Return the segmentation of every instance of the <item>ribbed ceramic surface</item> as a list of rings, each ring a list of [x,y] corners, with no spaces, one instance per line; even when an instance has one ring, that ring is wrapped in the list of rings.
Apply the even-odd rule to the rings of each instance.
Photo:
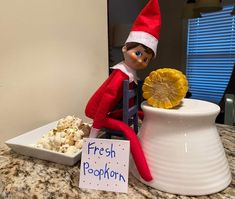
[[[231,181],[231,175],[223,147],[214,122],[219,110],[218,106],[210,103],[197,100],[184,99],[181,107],[171,110],[164,110],[150,107],[144,102],[142,106],[145,116],[139,135],[143,149],[147,159],[154,180],[150,183],[143,182],[157,189],[168,192],[186,195],[204,195],[220,191],[228,186]],[[138,172],[134,169],[133,174],[139,178]]]

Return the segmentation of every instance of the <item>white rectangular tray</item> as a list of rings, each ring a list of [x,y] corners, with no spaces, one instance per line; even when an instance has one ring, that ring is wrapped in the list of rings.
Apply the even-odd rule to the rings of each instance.
[[[72,155],[65,154],[45,149],[42,149],[34,147],[32,145],[37,143],[38,140],[45,134],[50,130],[56,127],[57,121],[50,123],[46,125],[28,132],[16,137],[6,141],[5,143],[14,151],[20,154],[45,160],[51,161],[57,163],[71,166],[75,164],[81,157],[81,150],[78,152]]]

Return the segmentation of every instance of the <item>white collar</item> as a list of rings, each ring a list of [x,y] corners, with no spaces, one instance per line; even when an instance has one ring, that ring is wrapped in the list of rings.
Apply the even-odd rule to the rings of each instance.
[[[118,69],[122,71],[124,73],[129,77],[129,81],[130,83],[134,81],[137,85],[137,82],[138,78],[135,70],[127,66],[124,62],[121,62],[117,64],[114,66],[110,68],[113,69]]]

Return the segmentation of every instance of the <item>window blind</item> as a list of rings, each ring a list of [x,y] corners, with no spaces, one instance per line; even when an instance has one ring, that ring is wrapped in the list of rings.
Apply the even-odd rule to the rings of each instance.
[[[192,94],[191,98],[210,101],[215,103],[219,103],[223,95],[231,76],[235,60],[235,17],[230,14],[234,6],[230,5],[224,7],[222,11],[211,13],[202,14],[202,18],[190,19],[188,27],[187,58],[186,74],[189,82],[189,90]]]

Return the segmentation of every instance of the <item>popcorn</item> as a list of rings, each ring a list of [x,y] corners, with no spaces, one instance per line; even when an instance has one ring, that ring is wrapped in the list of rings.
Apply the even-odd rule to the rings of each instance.
[[[87,124],[83,123],[81,119],[73,116],[67,116],[67,117],[60,119],[57,124],[57,127],[51,130],[47,133],[39,140],[35,146],[38,148],[42,148],[55,151],[72,155],[72,154],[76,153],[80,150],[81,150],[83,142],[83,138],[89,136],[90,128],[91,127]]]

